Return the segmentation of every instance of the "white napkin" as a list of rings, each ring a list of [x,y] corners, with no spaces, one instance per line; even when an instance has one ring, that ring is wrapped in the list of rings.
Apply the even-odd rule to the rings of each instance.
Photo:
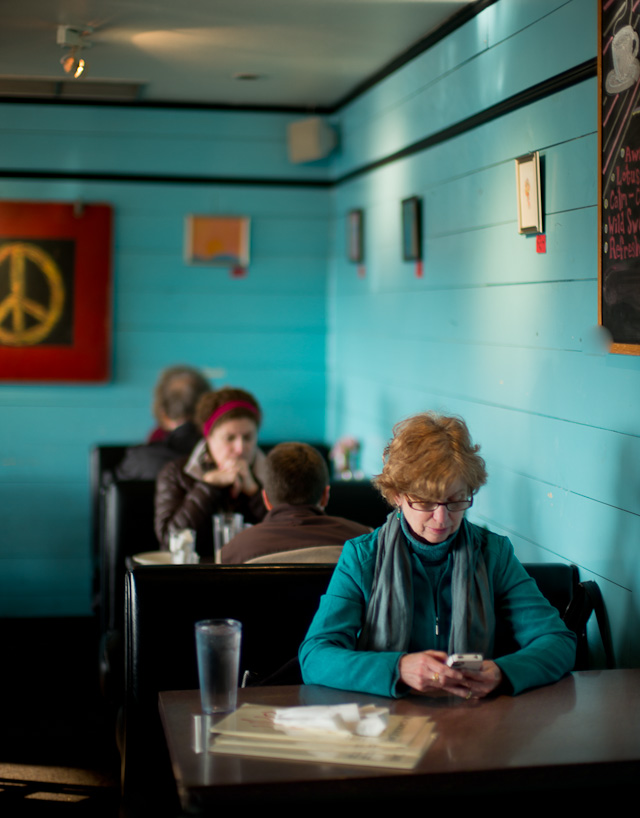
[[[187,550],[193,550],[195,543],[194,531],[191,529],[185,529],[177,531],[172,531],[170,534],[170,551],[175,552]]]
[[[307,706],[287,708],[276,708],[274,718],[274,725],[286,730],[309,730],[326,732],[345,735],[377,736],[381,734],[387,726],[389,713],[388,708],[377,707],[370,705],[360,708],[356,703],[328,706]]]
[[[173,531],[170,534],[170,550],[172,554],[172,564],[193,564],[199,562],[199,557],[195,552],[195,531],[191,529],[183,529],[185,530]]]

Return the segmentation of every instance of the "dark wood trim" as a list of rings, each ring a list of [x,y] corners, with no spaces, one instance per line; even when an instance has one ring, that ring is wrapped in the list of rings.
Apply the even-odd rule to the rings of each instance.
[[[84,171],[59,171],[7,170],[0,169],[0,178],[9,178],[64,181],[87,181],[154,184],[213,185],[295,187],[307,187],[328,188],[333,185],[332,181],[326,180],[307,180],[280,178],[202,176],[189,175],[133,174]]]
[[[423,151],[556,93],[597,76],[597,59],[593,58],[560,74],[523,91],[470,117],[407,146],[401,150],[355,169],[334,180],[312,180],[279,178],[229,177],[185,175],[154,175],[111,173],[84,171],[70,172],[64,171],[0,170],[0,178],[36,179],[41,180],[77,180],[86,181],[179,184],[330,188],[342,184],[379,168]]]
[[[106,100],[64,98],[44,96],[0,96],[0,104],[26,104],[49,105],[83,107],[110,107],[144,109],[188,110],[199,111],[222,111],[244,113],[272,113],[295,114],[308,116],[315,115],[327,115],[336,111],[335,106],[317,106],[312,108],[306,106],[248,105],[238,105],[218,103],[214,104],[204,103],[172,101],[116,100]]]

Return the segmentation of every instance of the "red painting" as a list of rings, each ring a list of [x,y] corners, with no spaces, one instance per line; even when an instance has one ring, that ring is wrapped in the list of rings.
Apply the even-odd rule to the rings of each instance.
[[[7,382],[105,382],[110,373],[111,305],[111,250],[112,208],[106,205],[56,204],[0,201],[0,380]]]

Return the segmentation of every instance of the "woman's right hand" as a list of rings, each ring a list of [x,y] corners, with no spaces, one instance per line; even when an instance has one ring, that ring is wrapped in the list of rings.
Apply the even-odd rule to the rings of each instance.
[[[240,466],[238,461],[228,461],[220,466],[210,470],[205,473],[202,478],[203,482],[213,486],[222,487],[232,486],[239,483]]]
[[[470,698],[470,688],[463,673],[448,666],[446,662],[448,655],[444,651],[428,650],[422,652],[406,654],[401,657],[399,665],[400,681],[416,691],[423,692],[444,691],[463,698]]]
[[[221,487],[232,486],[232,494],[235,498],[241,493],[252,496],[259,491],[259,486],[254,479],[247,461],[241,458],[224,462],[220,466],[205,473],[202,480],[210,485]]]

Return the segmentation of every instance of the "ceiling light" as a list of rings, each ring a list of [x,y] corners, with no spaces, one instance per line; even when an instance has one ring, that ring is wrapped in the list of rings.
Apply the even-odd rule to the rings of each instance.
[[[84,49],[92,47],[92,43],[87,40],[87,36],[94,30],[90,27],[80,28],[70,26],[60,25],[57,29],[57,44],[70,50],[59,60],[65,73],[70,74],[75,78],[79,78],[88,67],[87,61],[78,54]]]
[[[77,56],[77,49],[73,48],[69,53],[61,58],[60,62],[65,73],[73,75],[74,78],[78,78],[82,74],[86,67],[86,61],[82,58]]]

